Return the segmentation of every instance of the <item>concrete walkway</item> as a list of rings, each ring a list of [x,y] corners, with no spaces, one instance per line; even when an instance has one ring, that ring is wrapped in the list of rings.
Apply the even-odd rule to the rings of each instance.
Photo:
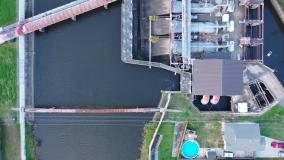
[[[25,107],[25,83],[25,41],[24,36],[20,36],[18,42],[18,71],[19,77],[18,81],[19,89],[19,94],[18,107],[21,108]],[[26,140],[25,132],[26,128],[25,127],[25,113],[23,112],[19,112],[19,119],[20,129],[21,149],[21,160],[26,160],[26,149],[25,138]],[[18,3],[18,19],[21,20],[25,19],[25,13],[26,1],[24,0],[19,0]]]

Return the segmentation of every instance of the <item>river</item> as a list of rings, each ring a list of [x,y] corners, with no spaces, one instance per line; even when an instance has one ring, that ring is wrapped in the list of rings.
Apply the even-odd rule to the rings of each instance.
[[[265,15],[264,36],[264,64],[275,70],[275,73],[277,77],[278,77],[282,84],[284,84],[284,53],[283,55],[284,47],[284,32],[283,25],[279,19],[277,15],[269,1],[265,0]],[[272,51],[272,55],[271,56],[267,56],[268,51]]]
[[[46,28],[44,33],[36,32],[35,45],[34,85],[35,89],[34,94],[36,107],[59,107],[63,108],[72,107],[86,107],[107,108],[124,107],[122,108],[151,107],[157,107],[161,94],[161,90],[179,90],[179,76],[167,71],[159,69],[132,65],[122,63],[120,57],[121,43],[120,2],[110,5],[108,10],[101,8],[77,17],[77,21],[68,20],[50,27]],[[120,160],[133,160],[139,158],[144,124],[151,120],[153,114],[130,114],[116,115],[112,114],[102,115],[83,115],[77,114],[71,115],[35,114],[35,121],[34,136],[40,141],[37,151],[41,160],[111,160],[115,159]],[[72,0],[37,0],[35,3],[35,14],[40,13],[71,1]]]
[[[145,67],[123,64],[120,59],[120,2],[111,5],[109,10],[99,9],[77,17],[77,23],[70,20],[47,28],[45,33],[36,32],[35,51],[35,106],[40,107],[46,107],[50,106],[63,107],[81,106],[102,108],[125,107],[150,107],[157,106],[161,90],[178,90],[179,77],[169,72],[158,69],[149,69]],[[94,115],[85,115],[75,114],[71,115],[35,114],[35,128],[34,133],[37,139],[41,139],[37,150],[41,160],[114,160],[133,160],[139,158],[140,148],[144,124],[152,118],[152,114]],[[270,4],[266,2],[265,13],[265,35],[264,64],[276,70],[276,74],[284,85],[284,53],[284,34],[279,21]],[[67,3],[72,0],[35,0],[35,13],[39,13]],[[272,54],[270,57],[265,54],[272,50]]]

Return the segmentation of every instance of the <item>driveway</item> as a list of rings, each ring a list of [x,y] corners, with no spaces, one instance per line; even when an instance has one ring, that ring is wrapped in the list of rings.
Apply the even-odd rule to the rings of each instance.
[[[260,151],[256,152],[256,157],[263,157],[267,158],[278,157],[279,155],[279,149],[277,148],[272,148],[271,146],[271,142],[276,141],[280,141],[278,140],[273,139],[271,138],[262,136],[265,138],[265,147],[264,151]]]

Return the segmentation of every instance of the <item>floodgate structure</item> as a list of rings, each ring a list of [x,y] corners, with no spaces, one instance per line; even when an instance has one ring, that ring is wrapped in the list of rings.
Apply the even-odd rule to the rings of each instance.
[[[121,7],[121,59],[124,63],[165,69],[180,75],[180,90],[176,93],[191,94],[194,106],[201,111],[225,111],[235,114],[260,114],[266,111],[280,99],[284,96],[284,90],[282,85],[278,80],[271,69],[263,65],[264,15],[264,0],[258,0],[144,0],[139,1],[131,0],[123,0]],[[62,6],[28,18],[26,16],[30,0],[19,0],[18,22],[8,26],[0,28],[0,45],[18,37],[18,49],[19,107],[33,106],[33,82],[32,78],[33,66],[33,32],[38,31],[44,32],[45,28],[68,19],[76,20],[76,16],[101,7],[107,8],[109,4],[118,0],[77,0]],[[21,109],[20,116],[20,122],[24,123],[26,109]],[[25,127],[20,127],[23,134]]]
[[[226,111],[236,114],[246,115],[249,114],[259,114],[263,113],[273,106],[284,94],[282,85],[275,76],[272,70],[263,64],[264,32],[264,0],[205,0],[167,0],[163,1],[155,0],[141,1],[139,8],[140,13],[138,23],[140,30],[137,34],[139,38],[136,42],[138,44],[139,57],[148,61],[150,67],[156,65],[156,63],[167,65],[181,72],[181,86],[180,91],[183,93],[191,93],[194,106],[201,111]]]

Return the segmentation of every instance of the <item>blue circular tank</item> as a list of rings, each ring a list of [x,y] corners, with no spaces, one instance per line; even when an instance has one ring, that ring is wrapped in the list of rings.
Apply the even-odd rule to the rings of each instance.
[[[196,157],[198,154],[200,149],[199,145],[196,141],[192,140],[188,140],[190,141],[186,141],[182,146],[182,150],[181,151],[182,155],[186,158],[192,159]]]

